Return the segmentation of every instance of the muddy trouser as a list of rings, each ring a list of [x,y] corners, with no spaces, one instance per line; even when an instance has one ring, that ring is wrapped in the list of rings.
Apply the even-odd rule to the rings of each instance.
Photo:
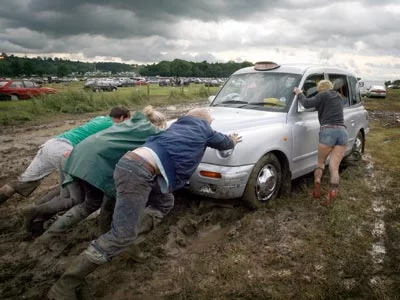
[[[170,211],[174,205],[174,197],[172,193],[164,194],[161,191],[157,181],[150,193],[148,201],[145,208],[142,213],[141,218],[141,222],[138,231],[138,237],[135,241],[135,244],[142,242],[144,239],[144,235],[154,229]],[[115,197],[111,197],[104,195],[103,201],[99,217],[99,225],[101,234],[105,233],[110,230],[114,210],[116,201]]]
[[[85,181],[81,179],[78,179],[78,181],[83,188],[84,190],[84,197],[85,197],[83,202],[76,205],[76,208],[79,212],[83,219],[84,218],[88,216],[92,213],[99,209],[101,207],[103,200],[104,194],[101,190]]]
[[[72,150],[73,147],[68,140],[61,138],[52,138],[41,146],[40,147],[36,155],[24,173],[20,175],[17,181],[12,181],[9,185],[18,193],[24,196],[29,196],[39,185],[41,180],[45,177],[51,174],[54,170],[58,169],[60,178],[60,192],[61,190],[61,184],[64,180],[64,174],[62,171],[62,166],[65,160],[64,154]]]
[[[97,264],[102,264],[107,262],[129,248],[135,241],[139,233],[139,227],[141,220],[141,216],[149,199],[151,193],[156,184],[156,176],[149,171],[142,162],[122,158],[116,166],[114,173],[114,180],[116,185],[117,197],[110,231],[102,235],[97,240],[93,240],[85,252],[89,260]],[[159,194],[155,192],[160,199],[153,204],[156,205],[161,205],[161,209],[168,209],[165,199],[170,202],[173,198],[171,194]]]

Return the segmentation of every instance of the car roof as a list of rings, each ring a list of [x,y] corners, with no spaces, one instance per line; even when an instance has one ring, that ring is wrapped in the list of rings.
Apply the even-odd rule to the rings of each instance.
[[[258,70],[255,70],[254,66],[243,68],[235,72],[234,74],[254,73],[263,72],[286,73],[299,74],[303,74],[307,71],[311,71],[314,69],[317,71],[323,70],[330,73],[339,73],[348,75],[355,76],[352,72],[336,67],[318,64],[293,63],[288,64],[282,64],[277,68],[269,70],[262,71]]]

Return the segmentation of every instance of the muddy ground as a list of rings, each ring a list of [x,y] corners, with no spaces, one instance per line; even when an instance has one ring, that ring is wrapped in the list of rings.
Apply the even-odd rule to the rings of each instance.
[[[81,299],[400,299],[400,271],[399,264],[400,235],[388,243],[385,228],[399,227],[398,205],[394,203],[394,199],[382,198],[379,193],[391,179],[375,170],[373,160],[367,151],[362,161],[351,163],[343,167],[341,173],[343,190],[335,208],[328,210],[309,198],[312,180],[310,175],[293,182],[293,196],[274,201],[264,208],[257,211],[251,211],[241,205],[239,201],[218,202],[190,195],[183,191],[176,194],[176,205],[169,217],[140,245],[147,258],[141,263],[135,261],[133,252],[129,251],[108,264],[101,267],[88,277],[80,295]],[[85,249],[91,240],[98,236],[97,221],[95,217],[82,222],[69,233],[66,247],[60,254],[47,253],[34,257],[29,254],[34,246],[32,239],[27,238],[22,229],[22,219],[18,213],[19,209],[44,195],[57,185],[57,176],[52,175],[28,198],[15,196],[0,207],[0,299],[44,299],[48,290],[75,256]],[[24,170],[36,152],[39,145],[53,136],[89,120],[90,116],[78,119],[65,119],[41,125],[0,128],[0,185],[14,178]],[[399,127],[399,115],[388,112],[372,112],[371,119],[386,117],[388,126]],[[181,115],[194,105],[185,105],[161,108],[171,118]],[[362,188],[363,192],[352,192],[353,183]]]

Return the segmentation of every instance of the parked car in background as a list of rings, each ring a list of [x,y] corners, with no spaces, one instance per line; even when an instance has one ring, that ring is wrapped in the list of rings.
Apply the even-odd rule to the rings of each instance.
[[[251,207],[256,208],[281,195],[289,193],[292,180],[316,170],[319,127],[318,112],[314,109],[305,109],[298,101],[292,90],[296,85],[304,90],[305,97],[313,97],[317,92],[317,85],[320,80],[325,79],[332,80],[335,89],[343,96],[344,118],[349,136],[348,145],[345,154],[347,158],[352,157],[359,158],[363,152],[366,135],[369,131],[368,122],[368,113],[363,106],[356,76],[352,73],[339,68],[318,65],[296,64],[280,65],[270,62],[264,62],[236,71],[225,83],[216,96],[210,96],[210,112],[214,120],[212,126],[215,130],[228,134],[237,132],[244,140],[232,150],[222,152],[208,147],[199,166],[187,184],[188,190],[199,195],[220,199],[241,199]]]
[[[36,97],[47,94],[54,94],[58,92],[57,90],[53,88],[43,87],[39,84],[38,84],[31,80],[24,80],[16,79],[14,80],[0,80],[0,100],[10,100],[29,99],[33,97]]]
[[[221,82],[215,79],[214,80],[206,81],[205,84],[206,87],[217,87],[221,86]]]
[[[372,98],[376,97],[377,98],[386,98],[387,94],[387,91],[385,87],[380,85],[372,85],[366,92],[366,96]]]
[[[84,85],[84,89],[89,89],[93,91],[94,92],[99,92],[103,91],[114,92],[118,90],[119,81],[118,83],[117,81],[110,79],[88,79]]]

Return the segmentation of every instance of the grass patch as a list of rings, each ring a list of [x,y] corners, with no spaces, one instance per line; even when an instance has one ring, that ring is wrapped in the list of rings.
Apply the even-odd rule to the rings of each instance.
[[[120,88],[115,92],[104,92],[96,93],[89,91],[83,89],[82,83],[74,83],[69,85],[59,84],[52,85],[59,90],[59,93],[54,95],[48,95],[33,99],[17,101],[6,101],[0,102],[0,125],[6,126],[10,125],[23,124],[29,121],[38,121],[48,118],[55,118],[64,114],[71,114],[94,113],[108,110],[112,107],[118,105],[122,105],[132,110],[142,107],[149,104],[156,106],[170,105],[185,102],[195,102],[204,101],[209,95],[213,95],[218,92],[218,88],[214,87],[204,87],[204,85],[192,85],[188,87],[160,87],[155,85],[132,87],[134,88]]]

